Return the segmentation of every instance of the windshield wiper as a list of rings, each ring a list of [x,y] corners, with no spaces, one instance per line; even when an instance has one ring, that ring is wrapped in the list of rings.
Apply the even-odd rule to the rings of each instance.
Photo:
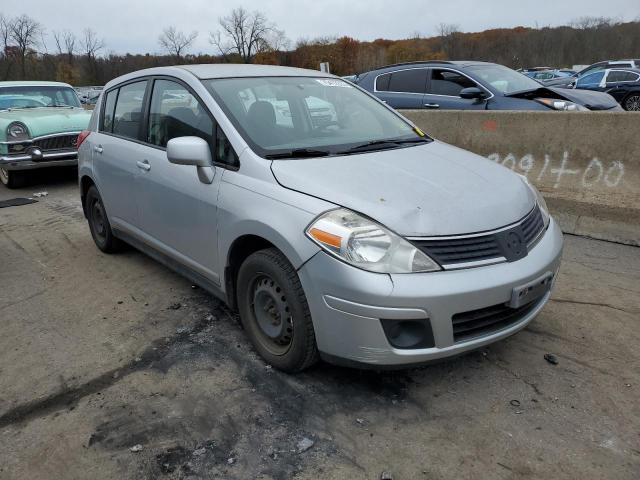
[[[308,149],[304,148],[300,148],[283,152],[270,154],[265,155],[265,158],[270,159],[297,158],[301,158],[320,157],[327,156],[331,153],[329,151],[321,150]]]
[[[336,152],[339,154],[345,154],[371,150],[378,150],[386,148],[396,148],[404,144],[423,143],[431,143],[430,139],[426,137],[419,137],[421,138],[405,139],[385,139],[372,141],[354,146],[344,151]]]
[[[54,104],[50,105],[47,105],[47,107],[66,107],[73,108],[73,106],[72,105],[64,104]]]

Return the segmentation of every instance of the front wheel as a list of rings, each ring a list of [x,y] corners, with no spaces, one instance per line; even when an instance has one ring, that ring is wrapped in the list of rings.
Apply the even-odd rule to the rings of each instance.
[[[640,94],[635,93],[628,95],[623,103],[623,108],[628,111],[640,111]]]
[[[18,188],[24,186],[25,182],[25,175],[23,171],[8,170],[0,167],[0,182],[4,185],[9,188]]]
[[[238,302],[241,320],[244,328],[257,351],[269,363],[280,370],[292,373],[302,371],[317,362],[319,357],[310,313],[306,298],[296,271],[284,256],[275,247],[253,253],[245,261],[239,269],[237,284]]]

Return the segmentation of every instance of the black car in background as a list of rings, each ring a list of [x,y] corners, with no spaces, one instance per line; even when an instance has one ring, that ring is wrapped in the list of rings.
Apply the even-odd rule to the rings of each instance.
[[[634,111],[640,111],[640,69],[622,69],[617,68],[597,71],[584,76],[578,79],[575,85],[575,89],[605,92],[615,98],[625,110]]]
[[[360,87],[370,92],[393,108],[408,109],[541,110],[563,110],[567,111],[588,110],[620,110],[620,106],[609,94],[599,92],[557,88],[544,86],[532,79],[507,67],[493,63],[466,61],[426,61],[392,65],[356,75],[351,81]]]

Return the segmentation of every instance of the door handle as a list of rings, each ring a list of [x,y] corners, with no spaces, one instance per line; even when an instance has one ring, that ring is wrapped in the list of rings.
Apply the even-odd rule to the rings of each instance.
[[[103,152],[103,147],[100,145],[96,146],[94,146],[94,151],[97,153],[102,154]]]
[[[439,104],[431,103],[425,103],[424,106],[425,108],[436,109],[440,108],[440,106]]]
[[[145,161],[137,161],[136,163],[138,167],[139,168],[143,170],[148,171],[151,169],[151,165],[149,164],[148,160],[143,160]]]

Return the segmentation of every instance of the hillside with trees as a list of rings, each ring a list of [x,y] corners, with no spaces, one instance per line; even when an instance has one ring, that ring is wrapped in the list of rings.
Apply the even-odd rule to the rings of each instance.
[[[284,31],[268,20],[263,12],[250,12],[242,8],[237,8],[219,19],[216,30],[209,32],[183,32],[170,25],[159,31],[158,48],[164,53],[122,54],[109,51],[108,46],[99,34],[90,28],[75,32],[70,30],[47,32],[45,25],[36,19],[26,15],[10,18],[0,14],[0,80],[38,79],[63,81],[76,85],[100,85],[119,75],[145,68],[175,64],[216,63],[264,63],[318,69],[320,62],[330,62],[332,74],[345,75],[363,71],[387,64],[409,61],[443,59],[469,59],[495,62],[514,68],[537,66],[566,67],[576,64],[588,64],[605,59],[640,58],[640,21],[622,22],[607,18],[581,18],[566,26],[537,28],[522,27],[489,30],[474,33],[462,32],[458,25],[438,24],[436,37],[424,37],[417,35],[397,40],[381,39],[362,41],[349,37],[329,37],[299,40],[292,46]],[[210,51],[196,54],[191,52],[194,41],[201,33],[208,36]]]

